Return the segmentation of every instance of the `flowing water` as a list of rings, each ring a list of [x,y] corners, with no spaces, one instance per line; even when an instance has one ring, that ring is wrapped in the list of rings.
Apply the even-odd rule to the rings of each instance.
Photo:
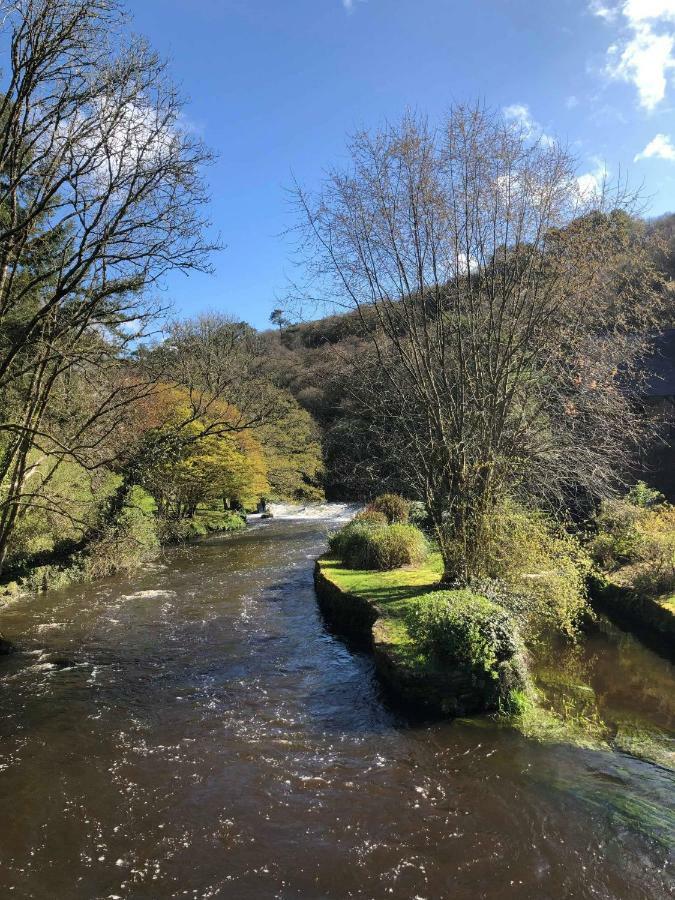
[[[317,610],[312,583],[312,561],[325,545],[325,522],[288,520],[255,523],[247,532],[169,551],[160,563],[133,580],[115,579],[15,602],[0,611],[0,632],[20,645],[20,652],[0,659],[0,896],[60,900],[103,898],[412,898],[467,900],[502,898],[664,898],[674,888],[666,866],[672,847],[674,777],[667,768],[621,753],[534,742],[489,720],[429,724],[409,723],[383,702],[368,655],[351,649],[327,631]],[[670,666],[630,640],[598,634],[581,654],[596,706],[611,723],[634,721],[667,741],[673,727],[673,678]]]

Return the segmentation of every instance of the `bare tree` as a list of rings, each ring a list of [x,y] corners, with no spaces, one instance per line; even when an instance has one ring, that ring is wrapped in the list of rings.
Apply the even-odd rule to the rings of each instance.
[[[605,495],[625,469],[628,450],[640,437],[640,361],[658,302],[658,277],[649,260],[640,226],[620,208],[625,198],[615,194],[610,204],[605,185],[591,196],[580,189],[572,156],[554,141],[531,142],[528,135],[484,107],[455,107],[436,131],[415,115],[374,135],[360,132],[350,142],[351,167],[330,173],[318,197],[297,189],[304,249],[315,291],[359,315],[372,349],[355,360],[355,396],[390,432],[395,423],[397,462],[430,510],[445,559],[446,579],[466,578],[480,571],[486,528],[493,506],[506,490],[531,500],[561,502],[575,489]]]
[[[242,431],[258,427],[273,418],[280,402],[279,393],[265,376],[260,336],[249,324],[218,313],[206,313],[192,319],[173,322],[169,327],[165,340],[149,354],[145,364],[157,381],[167,385],[176,385],[185,389],[189,398],[189,424],[203,419],[209,434]]]
[[[207,269],[210,247],[205,241],[202,211],[206,198],[199,171],[210,155],[183,124],[181,99],[167,78],[164,65],[140,38],[126,38],[126,22],[118,0],[0,0],[0,38],[5,60],[0,108],[0,394],[4,403],[0,419],[0,568],[17,516],[37,498],[34,488],[25,489],[34,449],[51,456],[53,465],[70,456],[81,459],[86,447],[92,455],[126,403],[145,388],[129,377],[98,378],[93,407],[72,429],[50,420],[51,400],[67,378],[92,379],[96,369],[114,367],[159,311],[146,292],[171,269]]]

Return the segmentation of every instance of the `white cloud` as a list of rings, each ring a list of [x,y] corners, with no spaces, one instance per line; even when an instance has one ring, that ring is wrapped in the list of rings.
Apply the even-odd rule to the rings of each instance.
[[[675,148],[669,136],[659,132],[647,145],[644,149],[633,158],[635,162],[645,159],[652,158],[657,158],[671,161],[675,161]]]
[[[566,98],[565,103],[566,108],[572,109],[578,106],[579,102],[578,97],[571,95]]]
[[[665,98],[670,70],[675,68],[675,32],[672,27],[675,22],[675,0],[623,0],[619,4],[610,5],[602,0],[591,0],[590,11],[607,22],[620,24],[622,31],[618,41],[608,48],[607,74],[612,78],[627,81],[637,88],[640,105],[650,112]]]
[[[672,34],[657,34],[648,24],[637,24],[634,29],[632,38],[622,45],[611,47],[609,53],[610,59],[608,71],[612,77],[631,82],[636,86],[641,106],[647,110],[653,110],[665,97],[669,70],[675,67],[675,60],[673,53],[675,38]]]
[[[590,5],[590,10],[592,14],[607,21],[612,21],[616,19],[618,11],[615,7],[611,7],[601,0],[591,0]]]
[[[600,196],[609,174],[606,164],[602,159],[596,157],[592,159],[594,165],[593,169],[577,177],[577,188],[579,196],[582,202],[589,202]]]
[[[631,21],[643,21],[651,19],[670,19],[675,21],[675,0],[625,0],[623,7],[623,14]]]
[[[504,117],[507,121],[512,122],[521,129],[525,138],[536,141],[540,141],[545,144],[553,144],[555,139],[544,133],[542,126],[534,119],[528,106],[524,104],[517,103],[506,106],[502,110]]]

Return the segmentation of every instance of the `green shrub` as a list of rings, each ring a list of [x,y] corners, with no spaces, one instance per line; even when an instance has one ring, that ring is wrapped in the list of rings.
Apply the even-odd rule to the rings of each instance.
[[[418,597],[407,617],[408,630],[422,652],[428,653],[466,675],[473,681],[483,685],[488,706],[509,706],[511,697],[517,697],[527,686],[527,676],[522,647],[517,628],[512,617],[505,609],[485,597],[465,590],[437,591]]]
[[[399,495],[392,493],[386,493],[375,498],[369,506],[369,509],[383,513],[389,524],[402,523],[408,523],[410,507],[409,502]]]
[[[586,582],[592,564],[578,539],[539,511],[525,508],[509,500],[504,500],[495,511],[486,540],[484,556],[484,576],[500,583],[500,591],[510,610],[517,614],[527,634],[551,628],[573,635],[579,622],[588,610]]]
[[[371,538],[373,531],[377,529],[365,522],[353,521],[343,528],[329,536],[328,541],[331,554],[341,560],[347,568],[362,569],[378,568],[374,565],[374,559],[372,555],[373,545]]]
[[[329,537],[329,545],[331,553],[343,562],[346,567],[354,569],[369,569],[390,570],[401,566],[418,564],[424,561],[428,553],[428,543],[422,532],[414,526],[399,524],[384,526],[372,525],[365,521],[356,519],[340,530]]]
[[[409,505],[409,521],[420,528],[429,524],[429,513],[424,503],[417,501],[412,501]]]
[[[658,491],[652,488],[643,481],[638,481],[630,490],[626,497],[628,503],[639,508],[647,509],[662,504],[665,499],[664,495]]]
[[[366,525],[372,527],[380,527],[388,525],[388,519],[384,513],[371,507],[366,507],[354,517],[353,522]]]
[[[644,482],[640,482],[622,499],[603,502],[595,519],[596,532],[589,544],[589,549],[594,560],[605,570],[615,570],[623,566],[629,567],[630,575],[629,580],[636,589],[643,593],[660,594],[675,589],[675,507],[665,502],[662,495],[648,487]]]
[[[645,557],[644,537],[640,524],[648,514],[647,508],[634,505],[625,499],[603,501],[595,520],[596,533],[589,543],[589,550],[594,561],[606,569],[614,569],[623,564],[636,562]]]
[[[671,593],[675,588],[675,506],[664,503],[657,507],[647,510],[639,525],[642,540],[641,544],[642,558],[634,579],[634,586],[641,592],[652,594]]]
[[[413,525],[405,524],[395,524],[373,531],[371,538],[371,542],[374,547],[373,554],[375,568],[382,570],[389,570],[408,565],[419,565],[425,560],[429,552],[428,543],[423,533]]]
[[[244,516],[236,512],[219,509],[205,508],[198,510],[196,514],[190,518],[176,519],[162,519],[158,521],[158,536],[161,544],[177,544],[213,533],[229,532],[241,530],[246,527],[246,521]]]
[[[81,565],[85,576],[94,579],[124,571],[132,571],[157,552],[159,545],[154,514],[145,511],[147,494],[139,487],[135,486],[116,523],[105,529],[98,539],[87,547],[81,555]]]
[[[187,519],[160,518],[157,522],[157,529],[159,541],[161,545],[179,544],[195,536],[193,532],[191,520]]]
[[[32,568],[26,576],[20,580],[20,590],[31,593],[37,593],[60,589],[74,582],[89,580],[89,575],[76,558],[69,561],[65,560],[63,564],[40,565]]]
[[[513,656],[518,650],[513,623],[509,613],[497,604],[467,589],[446,591],[435,591],[418,598],[408,620],[409,631],[422,649],[449,660],[466,662],[474,666],[483,666],[490,672],[495,664]]]

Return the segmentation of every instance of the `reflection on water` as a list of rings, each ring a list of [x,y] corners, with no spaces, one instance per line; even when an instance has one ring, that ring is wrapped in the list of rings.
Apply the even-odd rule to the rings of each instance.
[[[133,583],[119,579],[16,602],[0,612],[0,632],[21,644],[22,653],[0,659],[0,896],[40,898],[389,898],[660,898],[668,896],[669,811],[675,779],[666,768],[624,753],[538,744],[488,721],[408,725],[382,702],[368,656],[351,651],[323,628],[312,589],[312,560],[324,544],[321,523],[284,521],[256,525],[247,532],[172,551]],[[593,692],[594,715],[605,716],[617,733],[622,716],[650,733],[672,731],[672,671],[647,650],[598,635],[577,660],[560,662]]]

